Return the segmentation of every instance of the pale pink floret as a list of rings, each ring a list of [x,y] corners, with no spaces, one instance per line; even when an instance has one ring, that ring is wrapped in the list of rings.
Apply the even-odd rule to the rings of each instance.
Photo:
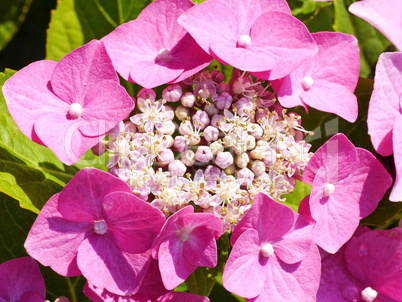
[[[328,252],[335,253],[346,242],[350,239],[358,226],[360,220],[372,213],[385,193],[392,183],[392,178],[379,161],[367,150],[355,147],[343,134],[337,134],[317,150],[306,166],[303,172],[303,181],[313,185],[309,199],[309,205],[312,217],[315,222],[313,237],[315,243]]]
[[[349,11],[353,14],[365,20],[382,32],[401,52],[402,50],[402,37],[401,33],[402,29],[402,1],[398,0],[365,0],[353,3],[349,6]]]
[[[358,112],[356,95],[352,94],[358,81],[360,64],[359,51],[356,38],[351,35],[341,33],[329,32],[321,32],[312,34],[318,46],[318,54],[305,60],[302,65],[290,74],[281,80],[273,83],[273,88],[277,92],[280,103],[285,107],[294,107],[300,105],[312,107],[319,110],[336,114],[350,122],[355,122]]]
[[[216,59],[239,69],[257,73],[256,76],[263,79],[275,79],[283,77],[299,66],[303,60],[316,52],[316,46],[306,27],[299,21],[290,15],[290,9],[285,0],[239,0],[218,0],[204,2],[188,10],[180,17],[178,22],[184,26],[202,48]]]
[[[168,218],[163,228],[154,241],[152,254],[154,258],[159,260],[159,268],[161,272],[163,283],[167,289],[173,289],[182,283],[198,266],[213,267],[217,266],[217,249],[216,240],[222,235],[223,231],[222,223],[220,219],[212,214],[206,213],[194,213],[193,206],[187,206],[177,212]]]
[[[226,289],[240,296],[251,299],[246,301],[313,301],[319,285],[320,271],[320,258],[318,249],[312,242],[312,228],[304,218],[295,213],[288,207],[275,201],[264,193],[258,193],[254,198],[252,207],[236,227],[232,235],[231,240],[233,247],[223,273],[223,283]]]
[[[119,83],[117,75],[107,54],[102,42],[94,40],[68,54],[58,62],[47,60],[39,61],[31,64],[19,71],[4,84],[3,91],[10,113],[22,132],[30,139],[51,149],[62,162],[69,165],[76,163],[85,152],[99,142],[107,132],[113,128],[130,113],[134,106],[133,100]]]
[[[133,195],[129,186],[124,182],[108,173],[92,168],[86,168],[79,171],[60,193],[56,194],[46,203],[33,225],[28,235],[25,245],[27,252],[45,266],[49,266],[58,273],[65,276],[73,276],[82,275],[93,285],[119,295],[127,295],[136,293],[147,271],[151,258],[150,248],[155,237],[164,223],[164,217],[161,212]]]
[[[23,258],[13,259],[0,264],[0,301],[31,302],[44,302],[46,295],[46,290],[44,281],[38,265],[31,257],[24,257]]]
[[[375,301],[382,302],[401,301],[402,293],[402,288],[400,285],[402,281],[402,275],[400,270],[400,266],[402,262],[402,229],[398,228],[394,228],[389,230],[371,230],[367,228],[359,228],[349,242],[334,255],[322,252],[322,278],[317,296],[317,302],[333,302],[364,301],[368,302]]]
[[[137,19],[121,25],[108,35],[102,39],[116,69],[124,79],[137,83],[146,88],[152,88],[163,84],[179,82],[193,75],[208,65],[212,58],[200,48],[194,40],[176,20],[179,16],[194,5],[190,0],[157,0],[146,7],[140,14]]]
[[[370,101],[367,121],[368,125],[368,131],[370,135],[372,143],[377,152],[383,156],[394,155],[396,170],[396,179],[390,197],[391,201],[402,201],[402,152],[400,147],[402,140],[401,130],[402,124],[401,104],[402,100],[402,53],[384,53],[380,55],[376,68],[376,72],[374,82],[374,89]]]

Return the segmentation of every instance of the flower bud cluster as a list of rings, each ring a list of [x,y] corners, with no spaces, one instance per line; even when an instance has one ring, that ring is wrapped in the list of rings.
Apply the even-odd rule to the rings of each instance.
[[[200,211],[212,213],[221,218],[228,233],[238,223],[249,208],[252,197],[262,191],[279,201],[283,201],[281,195],[292,192],[296,180],[312,155],[309,151],[310,146],[303,139],[306,132],[301,126],[300,116],[292,113],[288,114],[275,100],[275,96],[268,89],[267,83],[256,79],[247,74],[235,71],[228,84],[223,82],[224,75],[218,70],[205,70],[179,83],[167,86],[162,93],[162,99],[157,99],[154,90],[142,89],[137,96],[137,110],[130,120],[117,126],[109,135],[110,139],[107,145],[110,158],[108,166],[111,172],[128,183],[135,194],[160,209],[168,215],[188,204],[196,205]]]

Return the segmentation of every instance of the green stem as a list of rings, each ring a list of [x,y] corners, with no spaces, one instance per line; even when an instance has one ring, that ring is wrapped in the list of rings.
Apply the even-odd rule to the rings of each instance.
[[[71,297],[70,301],[73,302],[77,302],[77,299],[74,286],[73,285],[71,282],[70,278],[66,278],[67,282],[71,295]]]

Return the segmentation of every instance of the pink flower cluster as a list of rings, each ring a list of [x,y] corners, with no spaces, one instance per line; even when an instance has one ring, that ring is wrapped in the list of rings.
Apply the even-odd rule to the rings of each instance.
[[[107,151],[109,156],[109,173],[92,168],[81,169],[61,192],[51,197],[42,209],[28,235],[24,246],[30,256],[64,276],[83,276],[88,280],[83,292],[93,301],[193,301],[208,302],[209,298],[173,291],[199,267],[215,267],[218,262],[217,240],[231,232],[232,249],[223,272],[223,284],[226,289],[253,302],[280,301],[401,301],[402,232],[398,229],[383,231],[358,228],[360,220],[372,213],[392,183],[392,177],[369,151],[354,146],[343,134],[336,134],[313,154],[304,139],[309,132],[302,127],[300,116],[283,108],[301,105],[336,114],[350,122],[357,119],[357,102],[353,91],[357,83],[359,68],[359,50],[354,36],[329,32],[310,34],[304,24],[292,16],[285,0],[209,0],[195,6],[190,0],[158,0],[153,2],[134,20],[120,26],[100,41],[92,41],[68,54],[60,62],[46,61],[36,62],[19,71],[4,84],[3,91],[10,112],[23,133],[34,141],[51,149],[62,162],[72,165],[90,148]],[[369,126],[375,148],[384,156],[394,153],[398,174],[390,199],[400,200],[401,153],[397,147],[401,138],[395,128],[401,126],[400,107],[402,88],[402,58],[396,53],[382,55],[377,69],[376,84],[370,107]],[[25,279],[20,284],[0,282],[0,299],[21,301],[27,296],[33,301],[45,300],[43,280],[37,277],[31,287]],[[282,195],[293,191],[297,179],[311,185],[311,194],[303,200],[297,214],[284,204]],[[134,101],[119,83],[116,71],[126,80],[144,86],[138,93],[134,112]],[[0,272],[27,265],[32,275],[39,275],[33,259],[25,258],[26,265],[11,261],[0,265]],[[213,59],[236,68],[228,79],[216,68],[205,69]],[[152,88],[166,84],[160,98]],[[392,113],[392,119],[381,118]],[[387,247],[388,255],[380,248]]]

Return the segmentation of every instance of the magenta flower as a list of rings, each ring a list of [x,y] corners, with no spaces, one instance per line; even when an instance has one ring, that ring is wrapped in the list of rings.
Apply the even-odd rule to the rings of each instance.
[[[188,31],[202,48],[216,59],[224,63],[245,71],[256,72],[257,77],[265,79],[277,79],[285,76],[299,66],[303,60],[316,53],[317,47],[309,32],[302,22],[291,16],[289,7],[285,0],[219,0],[217,1],[207,1],[195,6],[187,11],[180,17],[178,22]]]
[[[303,217],[295,213],[288,207],[275,201],[264,193],[257,193],[254,198],[251,208],[234,230],[231,239],[233,247],[223,273],[223,284],[226,289],[240,296],[251,299],[249,301],[313,301],[318,289],[321,269],[319,252],[316,246],[311,242],[311,225],[307,224]]]
[[[279,81],[273,82],[273,87],[278,94],[278,98],[281,104],[286,107],[294,107],[299,105],[309,106],[322,111],[334,113],[350,122],[354,122],[357,118],[358,112],[356,96],[353,93],[357,83],[359,75],[360,63],[359,50],[355,36],[340,33],[330,32],[321,32],[312,34],[318,46],[318,53],[313,57],[307,59],[294,71],[289,75]]]
[[[84,287],[84,293],[91,301],[96,302],[148,302],[155,301],[159,297],[167,293],[168,293],[163,284],[159,270],[157,261],[152,259],[150,263],[149,268],[143,280],[137,293],[133,295],[125,296],[120,296],[109,292],[105,289],[97,287],[87,282]]]
[[[119,83],[117,75],[107,54],[102,42],[94,40],[66,55],[59,63],[48,60],[39,61],[31,64],[21,70],[7,80],[3,87],[3,91],[10,113],[20,129],[28,138],[51,149],[62,162],[69,165],[76,163],[81,156],[89,149],[98,143],[108,131],[114,127],[130,113],[134,106],[133,100]]]
[[[365,0],[353,3],[349,7],[349,11],[353,14],[365,20],[382,32],[398,49],[402,51],[402,37],[401,33],[402,29],[402,1],[398,0]]]
[[[207,297],[203,297],[198,295],[182,292],[172,292],[164,295],[158,298],[155,302],[210,302],[210,301]]]
[[[306,166],[303,172],[303,181],[312,185],[311,193],[309,199],[309,207],[315,224],[313,234],[314,242],[328,252],[335,253],[346,242],[350,239],[358,226],[360,220],[372,213],[385,193],[392,183],[392,178],[382,165],[371,153],[364,149],[356,148],[343,133],[335,135],[317,150]]]
[[[156,237],[153,245],[152,254],[155,259],[159,259],[159,267],[165,287],[170,290],[181,284],[192,273],[200,266],[209,267],[215,267],[217,264],[217,249],[216,240],[223,234],[223,228],[221,220],[212,214],[206,213],[194,213],[193,207],[187,206],[177,212],[168,218],[159,235]]]
[[[184,80],[207,66],[212,58],[200,48],[194,40],[176,20],[179,16],[194,5],[190,0],[158,0],[146,6],[137,19],[121,25],[108,35],[102,39],[116,69],[124,79],[137,83],[146,88],[151,88],[168,83],[175,83]]]
[[[0,264],[0,301],[5,302],[9,301],[22,302],[42,302],[45,300],[46,294],[45,284],[38,265],[32,258],[28,257],[21,258],[10,260]]]
[[[87,168],[78,172],[74,178],[65,186],[61,192],[53,196],[44,206],[33,225],[28,235],[25,245],[27,252],[45,266],[49,266],[58,273],[65,276],[83,275],[94,286],[102,288],[119,295],[127,295],[136,293],[147,271],[151,258],[150,248],[154,239],[164,223],[164,216],[160,211],[133,195],[129,186],[124,182],[108,173],[92,168]]]
[[[334,255],[324,253],[322,264],[322,278],[317,297],[317,302],[346,302],[351,301],[382,302],[401,301],[402,293],[402,273],[400,269],[402,261],[402,228],[396,228],[389,230],[374,230],[359,228],[357,232],[347,244]]]
[[[367,121],[368,125],[368,131],[371,137],[372,144],[377,152],[383,156],[387,156],[394,153],[394,157],[396,169],[396,179],[390,195],[390,201],[402,201],[402,152],[400,146],[402,142],[402,137],[400,129],[402,129],[402,115],[400,109],[402,98],[402,53],[382,53],[379,58],[376,69],[374,88],[370,101]]]

